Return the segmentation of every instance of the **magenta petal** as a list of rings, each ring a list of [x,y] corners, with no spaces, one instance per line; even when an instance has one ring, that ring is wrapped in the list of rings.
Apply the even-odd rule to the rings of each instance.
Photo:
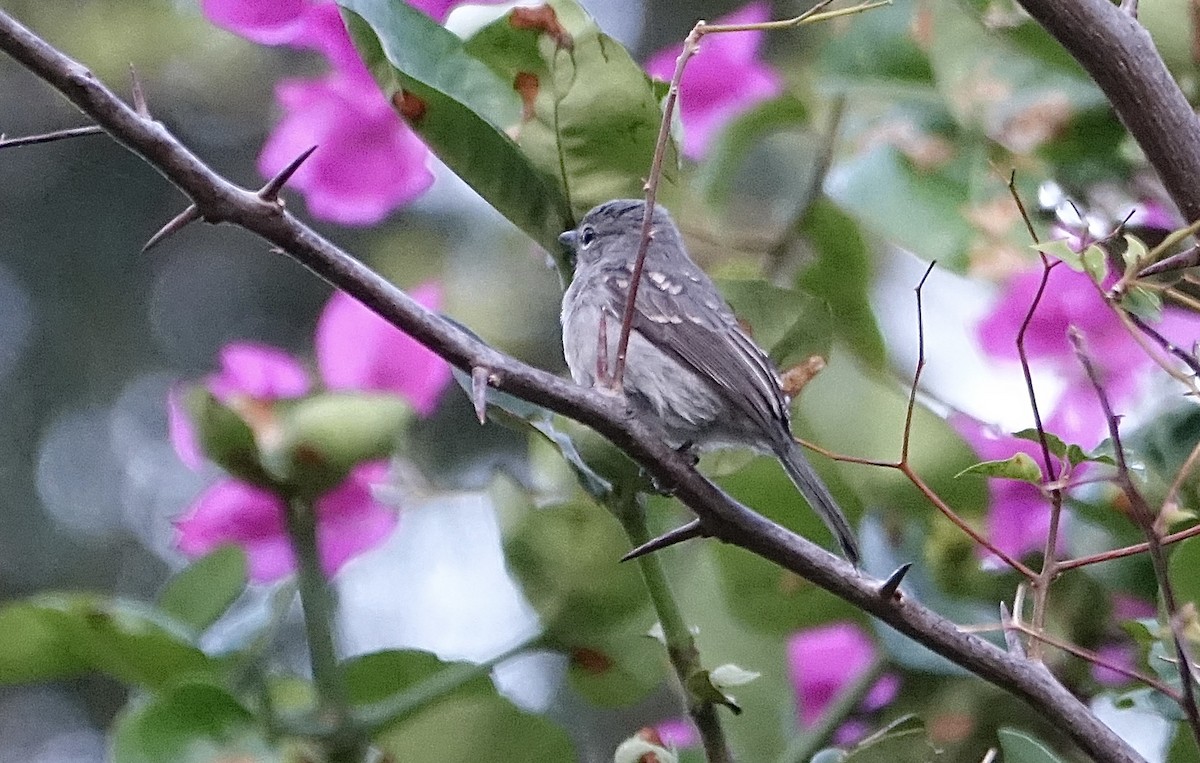
[[[167,401],[168,431],[169,439],[181,461],[193,471],[199,470],[204,463],[204,455],[190,417],[183,400],[186,390],[179,385],[173,385],[168,392]]]
[[[395,510],[375,500],[371,486],[386,483],[388,465],[385,460],[360,464],[351,471],[346,482],[317,499],[318,545],[322,568],[328,575],[333,575],[349,560],[377,546],[387,538],[397,525],[398,515]]]
[[[715,135],[732,119],[761,102],[777,96],[782,92],[782,80],[774,69],[758,59],[764,37],[762,31],[754,31],[705,36],[698,53],[689,62],[680,84],[679,109],[685,130],[683,151],[686,156],[695,159],[703,155]],[[670,81],[682,46],[676,46],[653,54],[646,65],[646,72],[657,78]],[[753,2],[718,20],[715,24],[742,24],[763,22],[770,18],[769,4],[763,2]]]
[[[199,557],[223,545],[236,544],[246,550],[250,578],[256,582],[271,582],[294,571],[294,559],[285,529],[283,501],[268,490],[233,479],[226,479],[214,485],[199,496],[176,523],[178,548],[188,557]]]
[[[370,225],[419,196],[431,185],[434,177],[425,165],[430,152],[403,122],[374,85],[365,85],[356,77],[335,71],[331,76],[318,80],[287,80],[278,84],[275,95],[286,113],[266,143],[257,163],[263,176],[273,176],[311,146],[320,147],[293,176],[289,184],[302,192],[314,217],[349,225]]]
[[[219,353],[220,370],[208,379],[207,385],[212,393],[223,402],[239,396],[263,400],[289,399],[303,396],[309,391],[310,383],[307,371],[299,361],[283,350],[244,341],[225,345]]]
[[[1110,644],[1102,646],[1097,650],[1097,654],[1108,662],[1129,670],[1136,669],[1137,650],[1131,644]],[[1118,686],[1129,683],[1131,680],[1125,673],[1103,666],[1092,664],[1091,671],[1093,678],[1099,683],[1106,686]]]
[[[663,744],[669,748],[685,749],[698,746],[701,740],[697,729],[690,719],[683,717],[666,719],[655,726],[655,730]]]
[[[873,643],[857,625],[847,622],[839,622],[798,632],[789,638],[786,648],[789,674],[800,708],[800,724],[807,729],[816,724],[829,704],[843,688],[854,682],[870,665],[874,658],[875,650]]]
[[[442,359],[351,297],[341,292],[335,292],[324,309],[317,324],[315,343],[318,364],[322,377],[330,389],[352,389],[391,392],[405,397],[422,416],[433,412],[440,396],[451,380],[450,368]],[[441,292],[438,284],[428,283],[413,290],[411,297],[434,311],[440,306]]]
[[[311,4],[311,0],[201,0],[201,8],[204,15],[214,24],[252,41],[267,45],[290,44],[302,30],[304,13]]]
[[[284,501],[269,490],[233,479],[226,479],[214,485],[202,494],[175,523],[178,549],[190,557],[201,556],[223,545],[234,544],[242,547],[247,555],[250,579],[256,582],[271,582],[295,571],[295,559],[286,529]],[[398,518],[394,510],[374,500],[370,487],[386,480],[387,464],[381,461],[361,464],[353,469],[345,482],[316,500],[318,550],[323,570],[331,575],[350,559],[382,542],[396,526]]]

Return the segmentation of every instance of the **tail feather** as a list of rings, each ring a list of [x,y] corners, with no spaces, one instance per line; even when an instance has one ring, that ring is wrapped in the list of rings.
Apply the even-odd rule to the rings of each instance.
[[[855,566],[859,566],[860,556],[857,541],[851,526],[824,483],[795,443],[780,447],[778,457],[789,477],[813,509],[829,528],[838,542],[848,560]]]

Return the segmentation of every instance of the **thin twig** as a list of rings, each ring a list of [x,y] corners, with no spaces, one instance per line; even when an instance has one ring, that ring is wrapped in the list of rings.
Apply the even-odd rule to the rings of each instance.
[[[53,131],[48,133],[12,138],[6,138],[0,134],[0,149],[41,144],[83,136],[103,134],[105,130],[98,126],[92,125]]]
[[[1158,345],[1165,351],[1172,355],[1189,368],[1194,376],[1200,377],[1200,361],[1189,352],[1177,346],[1151,326],[1145,322],[1135,314],[1125,311],[1133,325]]]
[[[1109,670],[1152,687],[1177,702],[1181,702],[1181,695],[1170,686],[1151,676],[1142,673],[1105,658],[1095,652],[1062,640],[1014,621],[1006,629],[1016,630],[1037,641],[1073,655],[1090,663]]]
[[[1067,560],[1060,561],[1058,565],[1060,573],[1073,569],[1144,553],[1149,550],[1149,542],[1143,542],[1121,548]],[[1159,543],[1163,546],[1167,546],[1192,537],[1200,536],[1200,524],[1162,537]]]
[[[673,116],[686,63],[699,49],[700,42],[704,34],[784,29],[858,13],[891,4],[891,0],[865,2],[850,8],[822,13],[818,13],[834,0],[820,0],[817,4],[798,16],[787,20],[737,25],[709,25],[702,20],[698,21],[684,42],[669,85],[649,174],[644,185],[645,207],[637,252],[635,258],[618,341],[614,372],[610,378],[614,389],[622,389],[628,346],[644,264],[653,232],[653,220],[658,186],[669,141]]]
[[[1132,518],[1147,538],[1147,548],[1163,600],[1175,647],[1181,683],[1180,703],[1196,742],[1200,746],[1200,710],[1196,704],[1194,680],[1189,656],[1184,646],[1185,640],[1178,617],[1178,606],[1173,586],[1170,580],[1167,564],[1160,537],[1154,528],[1154,517],[1144,497],[1134,484],[1125,456],[1120,434],[1119,420],[1113,410],[1099,373],[1086,349],[1082,334],[1073,326],[1068,333],[1076,354],[1092,385],[1104,414],[1114,449],[1119,483],[1129,502]]]
[[[1039,441],[1045,471],[1043,481],[1051,484],[1058,480],[1055,462],[1050,451],[1047,436],[1041,416],[1025,344],[1025,340],[1036,310],[1045,292],[1050,274],[1057,262],[1052,263],[1045,254],[1039,252],[1043,269],[1037,291],[1026,313],[1016,337],[1016,346]],[[1050,585],[1057,575],[1056,570],[1058,534],[1062,508],[1062,491],[1058,487],[1049,490],[1050,506],[1050,516],[1040,573],[1034,583],[1032,627],[1040,632],[1045,628],[1045,619],[1048,606]],[[1038,642],[1031,645],[1030,655],[1033,660],[1040,660],[1042,651]],[[1024,215],[1024,210],[1015,187],[1010,184],[1010,189]],[[1027,220],[1027,224],[1032,231],[1032,225]]]
[[[923,289],[927,280],[937,263],[935,259],[930,262],[914,290],[916,302],[918,335],[918,356],[907,403],[901,449],[900,464],[908,464],[909,458],[912,426],[917,392],[921,375],[926,364],[923,310]]]

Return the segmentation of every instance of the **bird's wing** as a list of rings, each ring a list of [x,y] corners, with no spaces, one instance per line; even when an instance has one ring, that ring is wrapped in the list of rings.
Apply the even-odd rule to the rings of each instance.
[[[674,281],[644,279],[640,288],[632,328],[657,347],[702,378],[711,379],[715,387],[735,409],[756,420],[764,433],[771,433],[788,422],[787,407],[774,368],[765,354],[739,327],[734,316],[711,283],[695,282],[685,278]],[[612,286],[615,298],[624,299],[623,290]]]

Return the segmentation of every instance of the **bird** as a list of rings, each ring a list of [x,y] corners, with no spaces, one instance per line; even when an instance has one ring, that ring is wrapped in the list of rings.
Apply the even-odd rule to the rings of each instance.
[[[649,242],[632,319],[621,388],[633,410],[656,421],[670,446],[688,452],[741,446],[776,457],[803,497],[828,526],[848,560],[857,566],[860,556],[853,529],[791,434],[789,402],[773,362],[742,327],[714,283],[689,257],[678,228],[665,208],[655,205]],[[612,371],[647,204],[641,199],[617,199],[593,207],[575,228],[560,235],[559,242],[575,256],[575,275],[563,297],[561,316],[565,360],[575,382],[586,387],[613,387]]]

